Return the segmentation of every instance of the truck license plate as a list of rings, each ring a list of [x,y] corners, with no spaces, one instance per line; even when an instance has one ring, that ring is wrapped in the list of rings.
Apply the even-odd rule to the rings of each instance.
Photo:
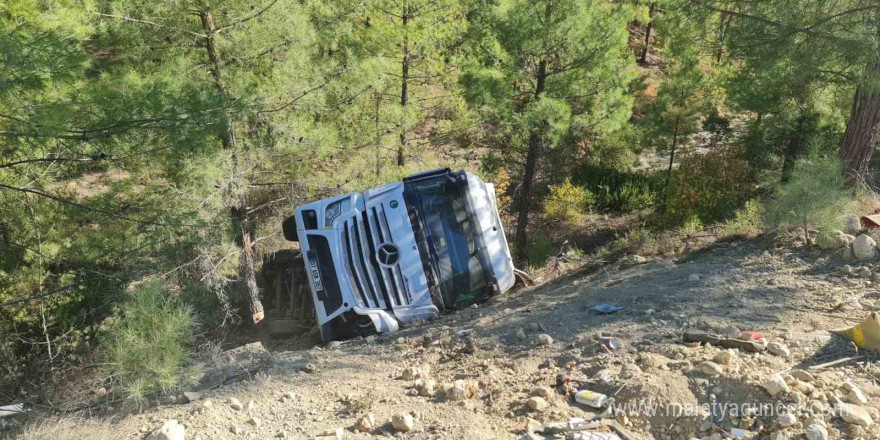
[[[312,279],[316,290],[324,290],[319,267],[316,258],[312,257],[309,260],[309,266]]]

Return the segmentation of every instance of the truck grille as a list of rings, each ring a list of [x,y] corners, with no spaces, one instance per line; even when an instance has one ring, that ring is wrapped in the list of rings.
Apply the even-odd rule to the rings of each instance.
[[[343,236],[343,257],[348,278],[356,293],[359,306],[365,308],[387,309],[410,304],[412,300],[406,288],[399,265],[389,268],[380,266],[376,258],[377,247],[383,243],[394,241],[385,214],[384,206],[377,205],[345,221]]]

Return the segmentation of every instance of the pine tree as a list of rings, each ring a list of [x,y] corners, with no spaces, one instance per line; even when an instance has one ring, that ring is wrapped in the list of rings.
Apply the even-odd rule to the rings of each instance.
[[[515,245],[518,261],[527,264],[529,208],[533,202],[533,187],[544,150],[557,145],[563,135],[570,132],[582,136],[612,131],[622,126],[630,115],[632,102],[627,88],[633,76],[634,59],[628,48],[626,26],[633,16],[632,8],[621,5],[612,5],[602,1],[550,0],[535,1],[511,0],[493,7],[478,1],[469,10],[471,50],[478,56],[466,69],[463,79],[466,98],[490,120],[496,121],[505,134],[504,145],[511,146],[503,153],[517,157],[525,156],[517,206],[518,212]]]

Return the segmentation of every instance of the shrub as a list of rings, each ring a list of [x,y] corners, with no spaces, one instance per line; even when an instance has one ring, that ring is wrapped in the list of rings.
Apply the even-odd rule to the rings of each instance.
[[[764,207],[758,199],[753,199],[746,202],[744,207],[736,211],[734,218],[726,222],[723,226],[720,235],[723,238],[735,237],[746,238],[757,236],[762,232],[764,211]]]
[[[563,221],[570,224],[579,224],[588,211],[590,206],[595,203],[595,196],[589,191],[579,186],[573,185],[568,178],[561,185],[550,185],[550,192],[545,202],[544,209],[545,215],[549,218],[556,220]]]
[[[185,379],[185,370],[192,357],[186,346],[191,340],[197,323],[192,308],[181,303],[162,282],[150,281],[137,286],[121,304],[120,318],[109,330],[103,341],[112,375],[126,391],[129,400],[142,400],[150,393],[170,390]]]
[[[528,256],[530,266],[539,266],[544,264],[551,255],[553,248],[553,244],[544,234],[539,234],[535,239],[534,243],[529,247]]]
[[[631,212],[654,207],[659,199],[659,195],[663,185],[663,179],[661,175],[654,173],[621,171],[616,169],[594,165],[585,165],[579,167],[574,171],[572,180],[575,184],[583,187],[595,194],[596,200],[596,208],[603,211],[620,212]]]
[[[705,225],[729,217],[749,193],[747,161],[741,159],[738,150],[726,149],[686,155],[681,158],[678,168],[673,171],[665,215],[667,220],[679,225],[695,216],[699,218]]]
[[[767,204],[765,217],[768,228],[775,229],[782,227],[798,227],[803,229],[804,238],[808,240],[808,229],[811,225],[823,232],[830,232],[842,226],[844,213],[853,206],[853,197],[847,190],[840,160],[835,156],[821,157],[813,155],[808,158],[798,160],[788,181],[778,186]]]
[[[642,255],[654,255],[658,253],[660,249],[655,233],[644,227],[638,227],[627,232],[622,236],[618,237],[613,246],[613,250]]]

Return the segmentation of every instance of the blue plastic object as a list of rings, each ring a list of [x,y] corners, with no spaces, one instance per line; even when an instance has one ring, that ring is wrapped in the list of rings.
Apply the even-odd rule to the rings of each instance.
[[[624,308],[618,306],[607,304],[599,304],[588,309],[589,311],[594,312],[601,315],[608,314],[612,314],[618,312]]]

